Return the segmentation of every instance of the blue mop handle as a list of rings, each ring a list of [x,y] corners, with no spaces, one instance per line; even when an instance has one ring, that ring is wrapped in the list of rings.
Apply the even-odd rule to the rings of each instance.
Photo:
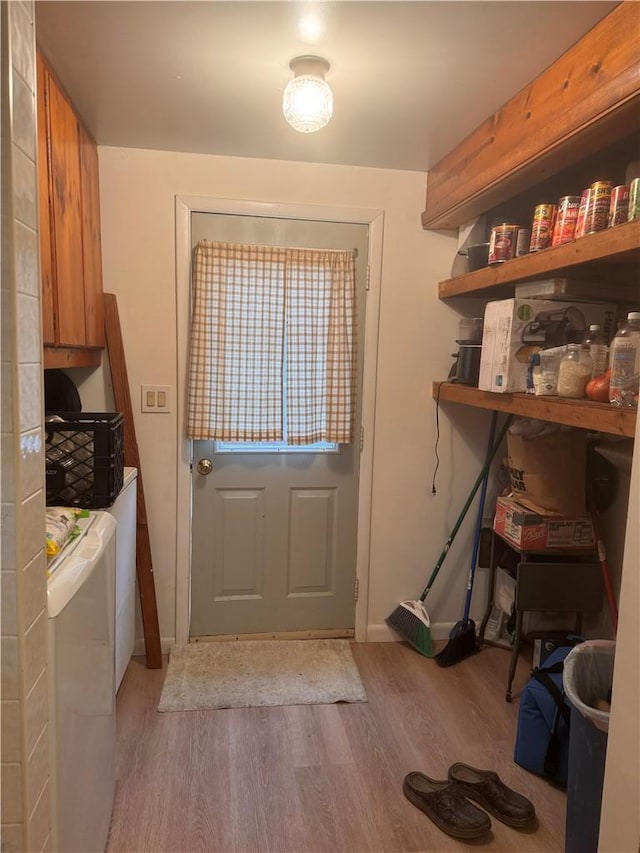
[[[466,594],[463,617],[463,622],[466,622],[469,618],[476,565],[478,557],[484,510],[490,470],[489,464],[485,471],[481,487],[478,511],[474,533],[473,548]],[[493,447],[497,423],[498,412],[494,411],[492,416],[487,449],[487,458],[490,458]]]

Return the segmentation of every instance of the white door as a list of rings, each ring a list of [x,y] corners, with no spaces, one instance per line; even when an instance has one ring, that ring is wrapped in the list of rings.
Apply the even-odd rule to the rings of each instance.
[[[355,582],[360,423],[368,229],[367,225],[218,214],[194,213],[191,218],[193,247],[201,239],[294,247],[356,249],[358,369],[356,421],[353,444],[291,449],[279,443],[263,444],[247,452],[243,445],[193,441],[191,606],[190,637],[248,634],[306,632],[336,636],[352,634],[355,622]],[[199,460],[213,462],[210,474],[199,473]]]

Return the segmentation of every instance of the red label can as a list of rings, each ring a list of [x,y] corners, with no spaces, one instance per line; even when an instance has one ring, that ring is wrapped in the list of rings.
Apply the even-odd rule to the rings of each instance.
[[[611,198],[610,210],[608,227],[612,227],[623,223],[627,221],[629,202],[629,188],[625,185],[620,185],[613,188]]]
[[[490,238],[488,262],[490,264],[502,263],[515,257],[516,244],[518,229],[518,225],[505,223],[492,229]]]
[[[559,199],[557,216],[553,231],[552,246],[560,245],[574,239],[576,225],[581,198],[577,196],[566,196]]]
[[[529,251],[531,252],[543,250],[551,246],[556,210],[556,205],[544,203],[536,206],[534,213],[531,232],[531,238]]]
[[[574,237],[576,239],[583,237],[585,233],[586,218],[589,211],[591,196],[591,188],[586,188],[582,193],[575,230]]]
[[[604,230],[608,227],[612,190],[612,182],[608,181],[599,181],[591,184],[591,194],[588,213],[585,219],[585,234],[595,233]]]

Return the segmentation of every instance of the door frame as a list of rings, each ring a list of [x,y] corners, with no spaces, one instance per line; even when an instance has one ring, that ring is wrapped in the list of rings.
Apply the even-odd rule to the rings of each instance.
[[[356,576],[358,595],[355,610],[355,640],[361,642],[367,641],[370,534],[378,341],[384,212],[378,209],[340,207],[291,203],[277,203],[184,195],[175,195],[176,233],[177,410],[176,601],[176,644],[183,645],[189,642],[191,563],[191,481],[192,441],[186,438],[187,366],[191,276],[191,213],[198,212],[363,224],[368,225],[368,286],[366,299],[362,388],[362,426],[365,439],[360,458],[358,503]]]

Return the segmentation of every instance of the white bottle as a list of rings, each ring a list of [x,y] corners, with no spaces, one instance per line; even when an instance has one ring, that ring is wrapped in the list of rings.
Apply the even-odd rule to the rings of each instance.
[[[608,353],[608,349],[601,331],[600,325],[594,324],[589,326],[589,330],[585,335],[583,343],[587,346],[593,362],[593,371],[592,378],[604,374],[607,368]]]
[[[611,368],[610,389],[610,402],[614,405],[625,407],[637,407],[640,382],[640,312],[629,312],[626,323],[620,328],[612,341],[610,359]]]

